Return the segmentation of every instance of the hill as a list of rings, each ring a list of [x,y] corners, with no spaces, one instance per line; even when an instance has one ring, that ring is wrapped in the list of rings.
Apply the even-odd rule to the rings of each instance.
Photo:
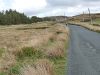
[[[71,17],[70,20],[81,21],[85,21],[86,22],[90,21],[90,17],[91,16],[92,19],[94,20],[100,18],[100,13],[92,13],[90,16],[89,15],[90,14],[82,14],[74,16]]]
[[[65,16],[48,16],[50,17],[46,17],[44,18],[49,18],[51,20],[56,21],[60,21],[60,22],[65,20],[69,17]]]

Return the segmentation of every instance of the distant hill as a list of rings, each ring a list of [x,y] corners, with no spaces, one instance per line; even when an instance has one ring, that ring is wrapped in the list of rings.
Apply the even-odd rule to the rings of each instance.
[[[50,20],[57,21],[63,21],[67,19],[69,17],[65,16],[48,16],[50,17],[46,17],[44,18],[49,18]]]
[[[79,14],[81,15],[77,15],[70,18],[70,20],[72,20],[83,21],[83,20],[86,21],[90,21],[90,19],[89,14]],[[92,13],[91,15],[92,19],[95,19],[100,18],[100,13]]]

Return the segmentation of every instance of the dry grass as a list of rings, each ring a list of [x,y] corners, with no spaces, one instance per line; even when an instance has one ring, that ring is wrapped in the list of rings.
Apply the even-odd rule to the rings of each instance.
[[[52,44],[54,46],[49,46],[45,52],[45,54],[49,57],[63,57],[64,55],[64,50],[65,46],[64,48],[65,45],[63,44],[66,44],[60,41],[58,41]]]
[[[4,26],[0,26],[0,49],[4,49],[4,51],[0,57],[0,72],[5,72],[9,73],[8,71],[10,68],[18,63],[24,64],[22,63],[24,62],[25,64],[27,60],[32,60],[31,64],[32,63],[36,62],[35,65],[35,67],[30,65],[28,62],[28,65],[24,66],[21,70],[22,75],[53,75],[53,67],[51,63],[50,62],[48,57],[54,57],[52,58],[59,57],[64,57],[65,51],[65,45],[68,41],[69,30],[64,26],[66,25],[59,24],[52,22],[38,22],[40,23],[35,23],[28,25],[20,25]],[[21,61],[24,61],[22,62],[16,60],[17,56],[16,54],[19,52],[22,52],[22,49],[26,47],[26,48],[29,47],[29,48],[31,47],[35,49],[37,49],[43,52],[44,53],[43,57],[44,59],[36,60],[33,61],[29,56],[29,58]],[[37,57],[39,54],[35,55],[36,59],[41,58],[39,57],[37,58]],[[32,57],[34,57],[34,52],[33,55]],[[48,58],[46,59],[44,58]],[[14,75],[13,73],[12,75]]]
[[[77,22],[71,22],[71,24],[73,24],[77,25],[82,26],[90,30],[100,32],[100,26],[98,26],[90,25],[89,23]]]
[[[56,30],[52,32],[56,32],[54,34],[50,39],[51,39],[51,43],[53,43],[51,45],[47,46],[43,49],[45,53],[48,57],[63,57],[65,52],[64,49],[65,51],[65,45],[68,41],[69,31],[70,30],[66,29],[66,27],[60,24],[59,24],[55,25],[55,26],[53,30]]]
[[[21,75],[53,75],[54,74],[53,71],[53,66],[52,62],[51,64],[49,60],[45,59],[39,59],[41,60],[37,60],[34,65],[35,66],[27,65],[22,68],[21,69]]]
[[[9,53],[10,52],[6,52],[2,55],[2,59],[0,59],[0,72],[8,70],[10,67],[16,64],[15,56],[14,55]]]

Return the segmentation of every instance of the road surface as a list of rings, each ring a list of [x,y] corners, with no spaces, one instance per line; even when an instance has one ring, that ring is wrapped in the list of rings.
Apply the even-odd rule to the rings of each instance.
[[[70,39],[71,37],[70,42],[69,52],[68,59],[69,57],[68,62],[69,60],[68,65],[68,75],[100,75],[100,33],[95,33],[97,32],[90,31],[82,27],[73,25],[70,25],[69,27],[71,31]]]

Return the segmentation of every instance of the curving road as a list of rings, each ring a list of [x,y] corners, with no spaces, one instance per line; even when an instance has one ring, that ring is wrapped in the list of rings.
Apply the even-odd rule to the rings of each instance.
[[[68,75],[100,75],[100,33],[95,33],[97,32],[90,31],[82,27],[73,25],[70,25],[69,27],[71,31],[71,36],[69,37],[71,37],[70,41],[69,54],[68,59],[69,57],[68,62],[69,60],[68,64],[69,68],[68,66]]]

